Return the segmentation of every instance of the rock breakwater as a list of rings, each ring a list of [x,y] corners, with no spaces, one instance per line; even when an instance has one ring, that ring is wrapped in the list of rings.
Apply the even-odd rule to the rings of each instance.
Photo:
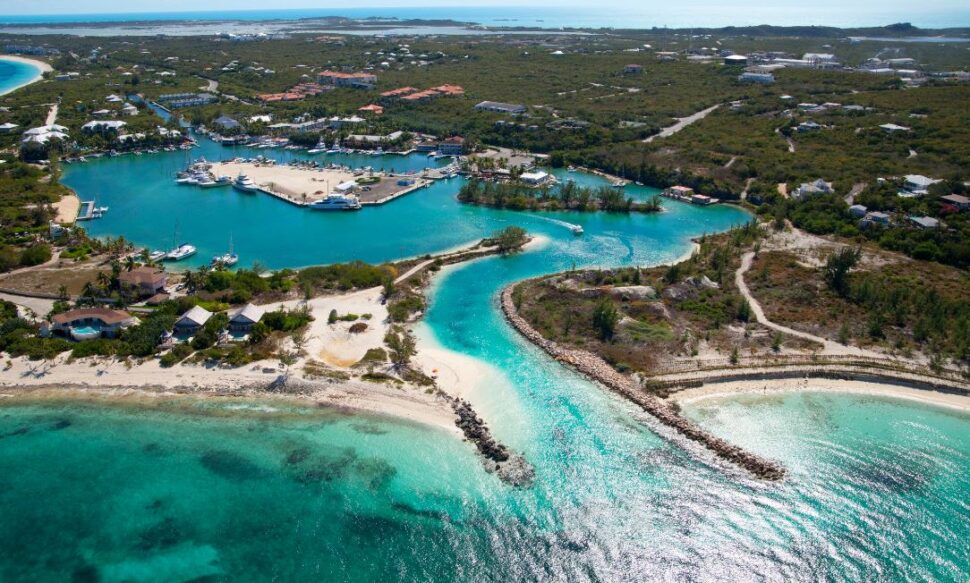
[[[637,404],[663,424],[673,429],[682,436],[703,446],[718,457],[744,469],[760,479],[769,480],[779,480],[784,477],[785,471],[781,465],[756,455],[711,434],[680,414],[669,404],[657,397],[646,393],[629,378],[620,373],[599,357],[586,351],[567,349],[545,338],[518,314],[513,298],[514,284],[504,289],[501,295],[501,307],[506,319],[520,334],[558,360],[573,367],[581,373],[615,391]]]

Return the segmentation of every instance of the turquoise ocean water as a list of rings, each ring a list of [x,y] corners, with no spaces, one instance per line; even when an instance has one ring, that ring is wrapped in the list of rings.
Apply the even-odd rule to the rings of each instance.
[[[499,438],[524,454],[537,470],[532,488],[513,489],[486,472],[469,445],[442,431],[376,417],[253,403],[178,400],[150,408],[48,402],[0,408],[0,581],[360,581],[364,580],[787,581],[956,581],[970,577],[970,558],[965,541],[970,485],[970,436],[968,416],[893,400],[818,393],[738,397],[688,406],[685,412],[716,433],[785,464],[791,473],[781,484],[762,484],[712,468],[646,429],[636,408],[553,362],[506,327],[497,309],[496,294],[503,285],[522,278],[576,266],[652,264],[677,258],[688,249],[689,238],[748,220],[746,213],[726,205],[704,209],[665,200],[666,213],[652,215],[530,214],[462,206],[453,199],[460,182],[442,182],[380,208],[348,214],[311,213],[264,196],[174,186],[173,173],[185,163],[183,152],[99,160],[67,168],[63,181],[111,210],[104,219],[88,224],[95,235],[123,235],[142,245],[165,246],[177,221],[183,238],[199,246],[201,258],[223,251],[230,230],[244,264],[256,260],[275,268],[360,258],[377,261],[458,246],[504,225],[517,224],[551,239],[542,249],[508,258],[489,258],[445,270],[432,289],[430,310],[417,331],[427,341],[480,359],[490,365],[473,401]],[[423,167],[428,159],[373,158],[368,165]],[[237,154],[206,142],[195,154],[215,158]],[[580,223],[587,233],[578,238],[550,218]],[[632,186],[631,193],[641,198],[656,191]],[[598,178],[572,173],[575,180],[597,184]]]
[[[0,96],[33,79],[39,71],[37,67],[33,65],[0,58]]]

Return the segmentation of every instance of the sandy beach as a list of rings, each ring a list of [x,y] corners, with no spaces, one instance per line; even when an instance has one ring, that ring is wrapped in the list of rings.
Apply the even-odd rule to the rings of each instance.
[[[778,380],[738,381],[708,384],[701,387],[682,390],[672,394],[668,399],[681,404],[689,404],[711,399],[730,398],[742,394],[759,395],[769,395],[783,393],[808,392],[843,393],[909,400],[970,413],[970,396],[882,384],[847,380],[836,381],[819,379],[782,379]]]
[[[362,381],[316,381],[297,378],[299,395],[270,393],[265,388],[282,372],[275,361],[258,362],[240,369],[209,368],[202,365],[181,365],[170,368],[162,368],[156,359],[132,366],[114,359],[86,358],[69,362],[66,354],[49,361],[30,361],[22,357],[8,360],[9,367],[0,374],[0,401],[13,402],[19,399],[68,398],[90,394],[113,398],[145,398],[162,399],[182,395],[208,398],[229,397],[246,397],[260,399],[286,398],[308,406],[323,406],[395,417],[456,432],[453,411],[443,399],[419,390]]]
[[[21,56],[9,55],[0,55],[0,59],[22,63],[32,65],[38,69],[36,75],[29,80],[19,85],[0,92],[0,95],[5,95],[25,86],[43,79],[43,73],[53,71],[52,66],[47,62],[35,59],[26,58]]]
[[[55,222],[63,224],[73,224],[77,218],[81,202],[79,198],[76,194],[64,195],[58,202],[53,205],[56,212]]]
[[[215,175],[227,175],[234,178],[240,173],[247,175],[259,186],[287,196],[297,202],[303,202],[304,194],[309,202],[327,196],[338,184],[354,180],[353,173],[344,170],[324,169],[311,170],[282,165],[255,164],[254,163],[230,162],[214,163],[212,170]]]

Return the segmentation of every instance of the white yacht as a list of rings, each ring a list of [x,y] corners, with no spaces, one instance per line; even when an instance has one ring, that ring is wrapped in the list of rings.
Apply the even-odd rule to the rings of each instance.
[[[234,253],[232,239],[230,236],[229,249],[228,253],[221,255],[214,256],[210,265],[214,268],[221,266],[225,268],[231,267],[238,263],[239,259],[238,254]]]
[[[584,231],[583,227],[579,225],[571,225],[570,229],[574,235],[581,235],[585,232]]]
[[[197,251],[196,247],[190,244],[182,243],[172,250],[168,252],[165,256],[166,259],[174,261],[179,261],[194,255]]]
[[[167,253],[163,251],[154,251],[149,254],[150,261],[155,262],[162,260],[166,257]]]
[[[337,211],[346,210],[359,210],[361,207],[358,197],[354,195],[348,195],[333,193],[322,199],[315,201],[308,206],[312,210]]]
[[[244,174],[240,173],[233,183],[233,187],[240,191],[250,193],[258,190],[257,184],[250,178]]]

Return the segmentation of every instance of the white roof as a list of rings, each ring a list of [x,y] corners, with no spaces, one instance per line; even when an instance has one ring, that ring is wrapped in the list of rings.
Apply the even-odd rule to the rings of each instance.
[[[105,128],[118,130],[127,125],[125,121],[111,120],[94,120],[86,123],[82,126],[82,129],[87,130],[94,130],[100,128]]]
[[[187,323],[201,326],[205,324],[212,315],[213,313],[200,306],[195,306],[180,317],[176,324]]]
[[[8,123],[0,124],[0,129],[13,129],[17,127],[19,127],[18,124],[7,122]]]
[[[891,123],[887,123],[879,126],[881,128],[888,131],[909,131],[910,128],[903,126]]]
[[[354,181],[347,181],[342,183],[341,183],[336,186],[336,190],[341,191],[345,191],[352,190],[359,185]]]
[[[937,183],[942,181],[938,179],[934,179],[921,175],[906,175],[904,178],[907,183],[927,187]]]
[[[261,319],[264,313],[264,309],[253,304],[249,303],[233,312],[230,318],[230,322],[247,322],[256,323]]]
[[[55,124],[50,124],[29,129],[24,132],[25,135],[41,135],[53,132],[66,132],[68,128],[64,126],[59,125]]]
[[[545,179],[550,175],[543,171],[538,171],[536,172],[530,172],[521,174],[520,178],[525,181],[532,181],[537,182]]]

